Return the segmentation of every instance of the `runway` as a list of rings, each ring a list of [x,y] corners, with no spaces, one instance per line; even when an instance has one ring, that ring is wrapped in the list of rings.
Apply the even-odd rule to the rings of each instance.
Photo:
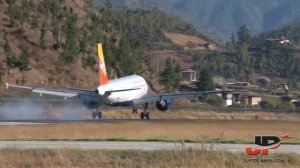
[[[219,121],[221,120],[209,119],[152,119],[148,120],[132,119],[97,119],[77,120],[52,120],[46,119],[48,120],[39,119],[35,119],[37,120],[0,120],[0,126],[3,125],[27,125],[46,124],[50,124],[69,123],[100,123],[98,124],[105,123],[152,123],[188,123],[199,122],[206,121],[204,122],[211,121]],[[234,120],[229,120],[232,121]]]
[[[166,123],[164,122],[171,123],[179,123],[192,122],[196,122],[205,121],[202,119],[153,119],[149,120],[131,119],[97,119],[77,120],[51,120],[47,119],[47,120],[40,119],[36,119],[32,120],[30,119],[28,120],[0,120],[0,125],[18,125],[45,124],[50,124],[69,123],[114,123]]]
[[[52,120],[46,119],[48,120],[39,119],[36,119],[32,120],[0,120],[0,126],[4,126],[23,125],[30,125],[49,124],[70,124],[74,123],[87,124],[89,123],[94,124],[103,124],[108,123],[106,124],[131,123],[195,123],[205,121],[205,122],[210,121],[215,121],[217,120],[197,119],[153,119],[149,120],[131,119],[97,119],[77,120]]]
[[[252,144],[220,144],[198,143],[183,143],[177,142],[179,143],[171,142],[135,142],[113,141],[0,141],[0,149],[8,148],[25,149],[65,149],[63,148],[72,149],[77,149],[92,150],[90,149],[99,150],[164,150],[193,149],[212,150],[216,151],[217,150],[232,152],[237,152],[244,153],[247,146],[256,147]],[[300,154],[300,145],[288,145],[282,144],[278,149],[268,151],[271,153],[293,153]]]
[[[3,125],[30,125],[43,124],[47,124],[72,123],[93,123],[95,124],[100,123],[98,124],[105,123],[155,123],[188,123],[209,122],[236,122],[234,121],[243,122],[253,122],[253,120],[240,120],[236,119],[236,120],[232,119],[228,120],[229,119],[152,119],[148,120],[132,119],[88,119],[81,120],[83,119],[77,120],[61,120],[53,119],[55,120],[49,119],[30,119],[26,120],[0,120],[0,126]],[[257,123],[261,122],[266,123],[276,123],[281,121],[275,120],[256,120]],[[290,123],[299,123],[299,121],[287,121]]]

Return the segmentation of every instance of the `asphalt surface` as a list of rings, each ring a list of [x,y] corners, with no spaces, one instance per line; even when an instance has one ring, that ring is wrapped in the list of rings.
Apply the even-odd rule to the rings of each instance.
[[[232,152],[238,152],[245,153],[245,147],[250,146],[255,148],[255,145],[247,144],[212,144],[194,143],[190,143],[158,142],[127,142],[119,141],[121,142],[113,141],[114,142],[106,141],[0,141],[0,149],[8,148],[25,149],[60,149],[58,148],[65,149],[65,148],[72,149],[82,149],[113,150],[165,150],[188,149],[197,149],[214,150],[218,150]],[[282,144],[278,149],[274,150],[269,150],[270,153],[293,153],[300,154],[300,145],[288,145]]]
[[[132,119],[97,119],[77,120],[53,120],[45,119],[47,120],[39,119],[30,120],[32,119],[28,120],[0,120],[0,125],[17,125],[44,124],[50,124],[69,123],[115,123],[183,123],[192,122],[215,121],[219,121],[221,120],[211,119],[152,119],[148,120]],[[231,120],[229,121],[233,121],[235,120]]]
[[[208,119],[152,119],[148,120],[132,119],[97,119],[77,120],[73,120],[67,119],[69,120],[53,119],[26,119],[28,120],[21,119],[23,120],[0,120],[0,126],[4,126],[23,125],[28,125],[49,124],[68,124],[77,123],[86,124],[90,123],[95,124],[100,124],[107,123],[111,124],[124,123],[187,123],[208,122],[213,122],[218,121],[218,122],[222,121],[227,122],[231,122],[235,120],[228,120]],[[239,121],[241,120],[236,120]]]
[[[49,120],[37,119],[31,120],[0,120],[0,125],[18,125],[45,124],[50,124],[69,123],[114,123],[129,123],[127,122],[135,123],[139,123],[143,122],[148,123],[166,123],[164,122],[173,123],[179,123],[192,122],[196,122],[205,121],[202,119],[153,119],[149,120],[131,119],[97,119],[77,120]]]
[[[0,122],[115,122],[125,122],[134,121],[132,122],[139,121],[149,121],[154,122],[171,121],[177,122],[180,121],[195,121],[204,120],[202,119],[152,119],[148,120],[134,119],[72,119],[74,120],[70,119],[2,119]]]
[[[0,120],[0,126],[3,125],[26,125],[45,124],[49,124],[70,123],[100,123],[98,124],[105,123],[155,123],[187,123],[208,122],[232,122],[236,121],[241,122],[253,122],[253,120],[240,120],[212,119],[152,119],[148,120],[132,119],[97,119],[77,120],[69,120],[71,119],[65,120],[61,120],[53,119],[55,120],[49,119],[30,119],[26,120],[22,119],[24,120]],[[275,124],[283,121],[275,120],[258,120],[255,122],[261,122],[271,124]],[[299,123],[299,121],[287,121],[290,123]]]

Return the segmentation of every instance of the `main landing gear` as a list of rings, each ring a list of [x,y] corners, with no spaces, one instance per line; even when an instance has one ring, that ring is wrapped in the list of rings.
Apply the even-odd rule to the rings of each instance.
[[[138,110],[137,111],[137,106],[135,105],[132,112],[133,114],[137,114]]]
[[[141,120],[147,119],[148,121],[150,119],[149,115],[151,114],[147,111],[148,107],[148,103],[144,103],[146,104],[143,104],[143,107],[144,111],[140,113],[140,116]]]
[[[146,103],[142,105],[144,110],[144,111],[140,113],[140,116],[141,120],[147,119],[148,121],[150,118],[150,114],[151,113],[147,112],[148,107],[148,103]],[[132,110],[133,114],[137,114],[138,113],[137,106],[134,106],[133,111]]]
[[[96,111],[93,111],[92,114],[93,119],[96,119],[98,116],[98,119],[101,119],[102,117],[102,113],[103,112],[99,111],[99,107],[97,107]]]

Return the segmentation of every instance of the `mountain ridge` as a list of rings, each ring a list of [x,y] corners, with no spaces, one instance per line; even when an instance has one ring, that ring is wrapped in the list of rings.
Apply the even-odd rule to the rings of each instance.
[[[256,0],[252,1],[242,0],[230,0],[226,1],[208,0],[170,0],[168,1],[164,0],[160,1],[156,0],[126,0],[122,1],[118,0],[111,0],[112,4],[118,8],[141,8],[146,9],[157,8],[169,14],[172,14],[178,16],[192,24],[203,34],[207,33],[213,40],[220,41],[228,40],[232,33],[235,33],[241,25],[246,24],[249,28],[252,35],[256,35],[263,32],[279,27],[286,24],[294,23],[300,21],[300,14],[297,7],[300,6],[300,2],[296,0],[266,0],[260,1]],[[107,0],[93,0],[93,2],[103,4]]]

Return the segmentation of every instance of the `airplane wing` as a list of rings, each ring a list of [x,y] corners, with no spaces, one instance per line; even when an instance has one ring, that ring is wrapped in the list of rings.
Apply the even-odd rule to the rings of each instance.
[[[205,95],[217,93],[223,93],[227,91],[225,90],[212,90],[214,91],[210,91],[192,92],[174,93],[168,93],[160,94],[148,95],[138,99],[134,99],[133,102],[133,104],[138,104],[149,103],[158,101],[163,100],[171,100],[183,98],[189,98],[191,99],[200,97]]]
[[[25,86],[13,85],[6,83],[6,88],[16,88],[28,90],[34,93],[40,94],[41,95],[45,94],[46,95],[58,96],[67,98],[71,98],[76,97],[81,98],[85,100],[97,102],[99,102],[100,97],[96,92],[92,90],[88,90],[71,88],[49,88],[35,87]]]

